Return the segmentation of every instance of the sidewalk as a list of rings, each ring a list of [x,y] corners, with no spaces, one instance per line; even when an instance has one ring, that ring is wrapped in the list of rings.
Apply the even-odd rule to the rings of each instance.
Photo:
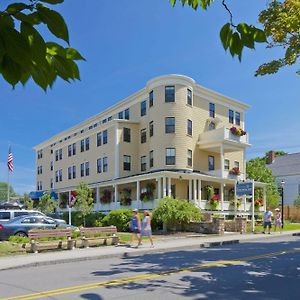
[[[4,257],[0,258],[0,270],[16,269],[25,267],[45,265],[56,264],[70,262],[118,257],[136,256],[151,253],[157,253],[177,250],[186,248],[209,247],[230,244],[259,239],[269,239],[275,236],[280,236],[282,237],[296,235],[300,235],[300,230],[284,232],[281,234],[277,233],[269,235],[267,234],[245,234],[227,233],[222,236],[206,236],[194,234],[188,235],[184,237],[174,237],[170,236],[162,237],[155,241],[155,247],[151,248],[148,242],[138,248],[133,248],[122,245],[118,246],[107,246],[84,249],[65,250],[65,251],[41,253]]]

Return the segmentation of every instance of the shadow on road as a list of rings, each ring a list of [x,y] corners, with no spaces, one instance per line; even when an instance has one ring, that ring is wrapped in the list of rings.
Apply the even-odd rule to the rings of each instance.
[[[103,298],[97,294],[93,293],[88,293],[80,295],[82,297],[80,298],[91,300],[102,300]]]
[[[299,299],[300,267],[300,252],[271,256],[259,259],[249,260],[242,258],[288,250],[300,247],[300,240],[290,242],[262,243],[250,243],[207,249],[177,251],[165,253],[147,254],[143,256],[123,258],[121,264],[111,265],[108,270],[100,270],[91,273],[95,276],[110,276],[119,274],[133,276],[146,273],[152,274],[162,273],[169,270],[175,270],[172,275],[163,275],[158,278],[106,287],[108,289],[121,289],[136,290],[143,289],[143,292],[152,292],[158,289],[162,289],[176,296],[198,299],[248,299],[253,298],[266,300],[270,299],[287,300]],[[187,268],[204,263],[222,260],[231,260],[234,259],[242,259],[235,265],[228,265],[216,267],[208,267],[184,271]]]

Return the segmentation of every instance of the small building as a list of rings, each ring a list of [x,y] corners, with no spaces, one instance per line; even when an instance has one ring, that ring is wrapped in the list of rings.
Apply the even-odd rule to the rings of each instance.
[[[283,187],[284,189],[284,205],[293,205],[294,201],[300,193],[300,153],[296,153],[276,156],[274,151],[269,151],[267,157],[267,166],[272,172],[279,187],[282,181],[286,182]]]

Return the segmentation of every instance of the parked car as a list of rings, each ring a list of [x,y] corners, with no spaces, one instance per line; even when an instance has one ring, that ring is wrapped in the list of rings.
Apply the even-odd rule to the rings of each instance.
[[[29,215],[29,214],[33,215],[37,215],[47,217],[44,213],[38,211],[32,210],[0,210],[0,223],[5,223],[14,218],[17,217],[25,215]],[[55,219],[56,223],[61,224],[66,224],[66,221],[62,219]]]
[[[71,228],[76,230],[78,228],[71,225],[65,224],[59,224],[52,218],[46,216],[34,215],[25,215],[16,217],[9,221],[5,223],[0,224],[0,240],[8,240],[10,236],[16,236],[27,237],[29,229],[54,229],[59,227]]]

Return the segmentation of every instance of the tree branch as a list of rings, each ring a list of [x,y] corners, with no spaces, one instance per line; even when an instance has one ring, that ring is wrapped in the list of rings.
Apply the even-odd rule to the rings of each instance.
[[[222,0],[222,4],[229,14],[230,16],[230,23],[232,27],[236,28],[237,26],[233,24],[233,17],[232,13],[225,2],[225,0]]]

